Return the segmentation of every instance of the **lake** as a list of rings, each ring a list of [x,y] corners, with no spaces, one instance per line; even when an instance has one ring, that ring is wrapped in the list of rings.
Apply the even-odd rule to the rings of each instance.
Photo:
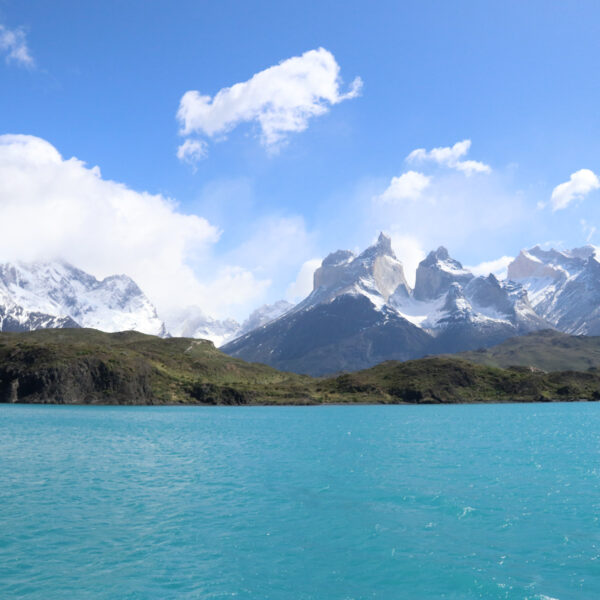
[[[521,405],[261,407],[244,408],[0,406],[0,599],[254,599],[258,600],[467,599],[600,599],[600,403]]]

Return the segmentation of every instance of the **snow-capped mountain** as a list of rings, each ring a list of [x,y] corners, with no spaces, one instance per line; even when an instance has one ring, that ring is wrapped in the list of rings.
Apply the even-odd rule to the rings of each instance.
[[[199,306],[189,306],[178,310],[170,311],[165,320],[168,331],[174,337],[187,337],[207,339],[211,341],[218,347],[277,318],[292,308],[292,304],[284,300],[281,300],[272,304],[267,304],[255,309],[242,324],[233,319],[225,319],[221,320],[213,318],[205,314]]]
[[[218,320],[208,316],[195,306],[183,308],[167,315],[166,326],[136,283],[125,275],[116,275],[100,280],[62,261],[0,264],[0,331],[23,331],[42,328],[90,327],[106,331],[135,330],[163,336],[171,335],[209,339],[231,355],[271,365],[281,369],[319,375],[338,371],[365,368],[389,359],[404,360],[430,354],[458,351],[493,345],[509,337],[544,328],[554,328],[570,334],[600,335],[600,264],[595,246],[587,246],[566,251],[542,250],[539,246],[523,251],[509,264],[507,280],[498,280],[494,275],[476,276],[441,247],[431,253],[418,265],[414,290],[408,285],[401,261],[395,256],[390,238],[382,233],[376,242],[359,255],[342,249],[328,255],[315,272],[312,293],[295,307],[284,300],[257,308],[241,325],[233,319]]]
[[[519,283],[498,281],[495,276],[477,277],[450,256],[445,248],[440,247],[419,264],[414,291],[407,283],[402,264],[394,254],[389,237],[381,233],[376,243],[357,256],[351,252],[340,250],[329,255],[315,272],[313,290],[309,296],[281,317],[232,341],[223,347],[224,352],[249,360],[263,362],[279,368],[318,375],[337,371],[364,368],[385,360],[415,358],[429,353],[452,352],[491,345],[515,335],[551,326],[536,313],[528,300],[527,292]]]
[[[186,337],[207,339],[213,342],[216,346],[220,346],[235,337],[240,328],[240,324],[235,319],[229,319],[219,320],[211,317],[205,314],[199,306],[188,306],[183,308],[169,312],[166,316],[165,320],[166,326],[170,334],[175,337]]]
[[[513,282],[501,282],[493,275],[476,277],[459,262],[451,258],[444,247],[440,247],[418,265],[413,293],[408,295],[403,288],[390,297],[390,303],[402,316],[431,333],[436,339],[436,351],[454,351],[455,345],[491,344],[507,337],[547,327],[548,323],[538,316],[530,304],[525,289]]]
[[[357,256],[349,251],[337,251],[326,257],[315,273],[313,291],[306,299],[277,319],[234,340],[221,348],[227,353],[252,361],[264,362],[282,369],[318,375],[346,369],[350,370],[362,368],[392,358],[403,360],[424,354],[431,338],[429,334],[402,316],[387,302],[393,293],[403,289],[409,294],[410,290],[405,278],[402,265],[393,252],[390,238],[382,234],[375,244]]]
[[[402,264],[393,253],[390,238],[382,233],[375,244],[356,257],[353,252],[341,250],[330,254],[322,261],[322,265],[315,271],[313,291],[306,299],[298,304],[294,311],[300,311],[324,302],[329,302],[344,294],[367,297],[376,307],[381,308],[387,301],[391,294],[403,288],[408,294],[409,287],[406,281]]]
[[[276,319],[291,310],[294,306],[293,304],[285,300],[279,300],[272,304],[266,304],[254,310],[244,322],[236,333],[235,337],[238,337],[265,325]]]
[[[520,284],[527,290],[531,303],[537,314],[565,333],[591,335],[600,335],[600,264],[597,257],[597,250],[593,245],[564,251],[552,250],[544,250],[537,246],[528,250],[523,250],[508,267],[508,278]]]
[[[154,307],[132,279],[124,275],[115,275],[99,280],[63,261],[40,262],[20,262],[0,264],[0,331],[24,331],[44,328],[67,327],[89,327],[111,332],[134,329],[143,333],[166,336],[166,330]]]

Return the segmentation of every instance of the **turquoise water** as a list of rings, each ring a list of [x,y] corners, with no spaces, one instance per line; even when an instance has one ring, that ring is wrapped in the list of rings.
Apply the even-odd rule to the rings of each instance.
[[[539,405],[231,408],[168,408],[0,406],[0,598],[41,599],[288,599],[292,600],[427,599],[600,599],[600,404]]]

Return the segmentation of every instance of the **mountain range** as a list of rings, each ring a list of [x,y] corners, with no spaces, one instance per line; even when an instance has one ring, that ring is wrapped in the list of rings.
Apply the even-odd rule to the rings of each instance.
[[[208,339],[218,346],[231,339],[266,323],[290,309],[292,305],[284,300],[258,308],[241,324],[232,319],[218,320],[206,315],[199,307],[191,306],[169,313],[167,319],[161,318],[154,306],[134,281],[126,275],[113,275],[100,280],[63,260],[45,261],[0,263],[0,331],[12,332],[29,331],[48,328],[92,328],[107,332],[131,330],[163,337],[175,336]]]
[[[109,332],[131,330],[162,336],[166,335],[165,325],[159,318],[155,308],[133,280],[125,275],[115,275],[99,280],[85,272],[63,261],[20,262],[0,264],[0,331],[26,331],[44,328],[66,328],[89,327]]]
[[[389,237],[381,233],[377,242],[357,256],[349,251],[337,251],[326,257],[315,273],[313,290],[307,298],[281,317],[224,345],[222,349],[233,356],[270,365],[280,369],[316,375],[367,368],[386,360],[408,360],[432,354],[451,353],[488,347],[512,337],[543,329],[555,329],[568,333],[596,334],[600,325],[600,264],[596,259],[595,248],[590,246],[562,252],[556,250],[544,251],[538,247],[522,252],[509,266],[507,279],[501,281],[493,275],[476,276],[451,256],[443,246],[432,252],[418,265],[414,289],[408,285],[401,262],[395,256]]]
[[[396,257],[389,237],[382,233],[375,244],[358,254],[342,249],[328,255],[314,274],[313,291],[296,306],[283,300],[257,309],[241,325],[232,319],[218,320],[206,315],[196,306],[184,307],[163,317],[130,277],[116,274],[101,280],[63,261],[0,263],[0,331],[26,331],[47,328],[89,327],[108,332],[134,330],[163,337],[208,338],[232,356],[269,365],[282,370],[317,375],[368,368],[385,360],[407,360],[433,354],[451,353],[486,348],[510,338],[546,328],[571,334],[600,335],[600,266],[593,245],[566,251],[534,249],[523,250],[509,265],[507,278],[501,281],[493,275],[476,276],[441,247],[429,253],[417,268],[414,288],[409,285],[401,261]]]

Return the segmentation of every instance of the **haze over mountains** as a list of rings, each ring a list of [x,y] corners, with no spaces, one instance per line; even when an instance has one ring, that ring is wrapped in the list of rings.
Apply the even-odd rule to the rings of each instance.
[[[280,369],[317,375],[369,367],[388,359],[405,360],[431,354],[456,352],[492,346],[508,338],[537,330],[553,328],[571,334],[600,335],[600,267],[594,246],[587,246],[567,251],[543,250],[538,246],[521,252],[509,266],[506,280],[498,280],[494,275],[476,276],[441,247],[431,252],[418,266],[414,288],[409,285],[401,262],[394,253],[390,238],[382,233],[376,243],[358,255],[342,249],[327,256],[315,273],[313,291],[296,306],[284,301],[258,308],[241,325],[232,319],[219,321],[204,314],[198,307],[184,307],[164,320],[134,281],[125,275],[116,275],[100,280],[64,262],[8,263],[0,265],[0,331],[24,331],[44,328],[91,327],[110,332],[130,329],[161,336],[208,338],[228,354],[251,361],[264,363]]]
[[[241,324],[232,319],[218,320],[206,315],[197,307],[184,307],[164,319],[159,316],[155,307],[133,280],[125,275],[113,275],[101,280],[64,261],[47,261],[0,263],[0,331],[20,332],[48,328],[69,328],[86,327],[108,332],[132,330],[163,337],[171,336],[209,339],[218,346],[235,336],[244,333],[273,319],[293,306],[283,301],[258,308]]]

